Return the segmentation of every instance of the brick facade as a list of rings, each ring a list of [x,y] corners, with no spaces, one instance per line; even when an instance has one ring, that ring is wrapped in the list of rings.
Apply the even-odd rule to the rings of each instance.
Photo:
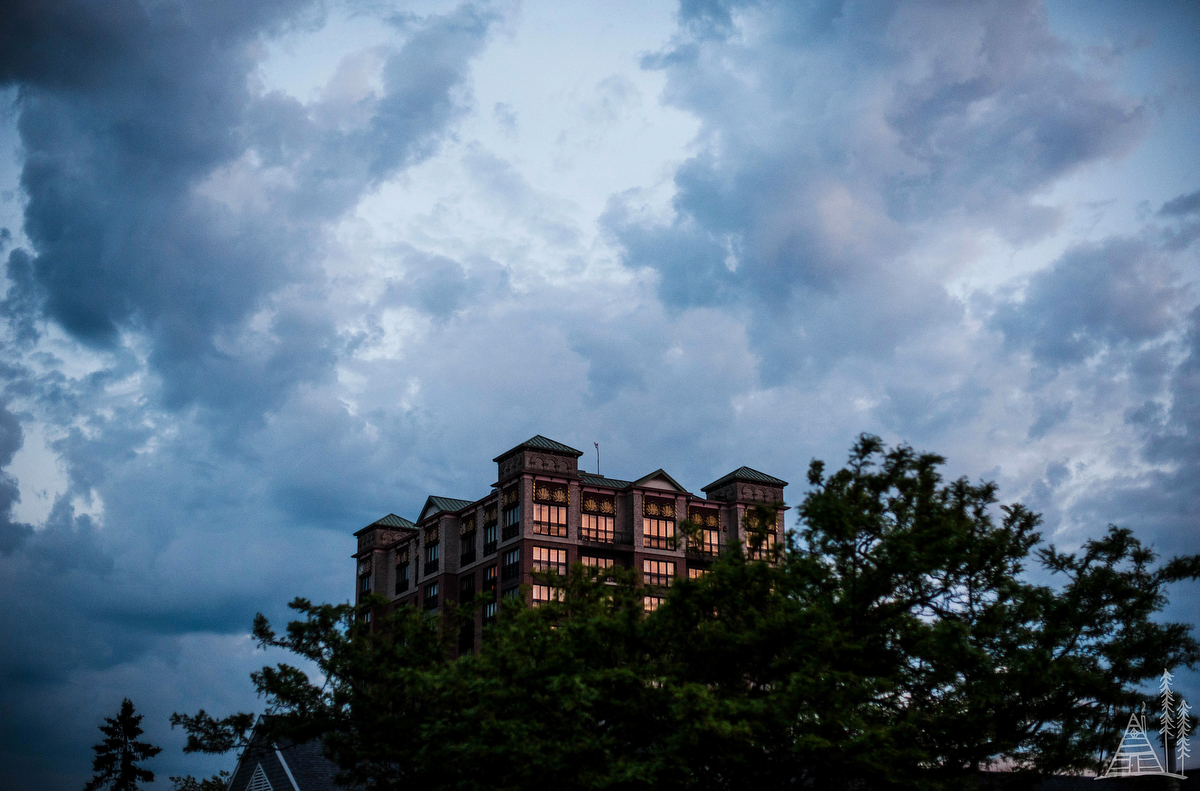
[[[586,557],[652,573],[645,582],[666,583],[704,567],[733,539],[745,542],[744,514],[757,505],[782,504],[786,482],[743,466],[703,488],[705,498],[691,494],[661,469],[632,482],[579,471],[577,461],[582,452],[537,435],[496,458],[498,476],[489,494],[475,501],[430,496],[416,522],[391,514],[357,531],[356,598],[369,591],[388,597],[392,607],[410,605],[439,612],[448,601],[458,601],[466,586],[490,603],[533,582],[535,553],[542,562],[578,564]],[[677,524],[690,516],[709,528],[701,545],[688,547]],[[473,636],[463,635],[462,649],[479,644],[485,613],[478,614]],[[775,536],[782,537],[785,509],[779,508]]]

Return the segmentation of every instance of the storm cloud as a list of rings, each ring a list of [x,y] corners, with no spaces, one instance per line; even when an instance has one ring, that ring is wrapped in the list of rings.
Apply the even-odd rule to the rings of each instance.
[[[75,788],[86,777],[97,723],[128,694],[145,714],[160,777],[228,768],[229,759],[184,757],[169,712],[258,708],[246,675],[265,660],[246,634],[255,611],[282,619],[291,597],[345,601],[353,530],[390,511],[413,517],[428,494],[479,498],[495,478],[491,457],[535,433],[587,449],[599,441],[605,474],[633,479],[661,466],[693,491],[743,463],[785,478],[794,505],[811,457],[837,464],[861,430],[947,455],[951,474],[998,480],[1002,496],[1044,512],[1046,536],[1068,549],[1116,521],[1170,553],[1200,550],[1200,277],[1196,9],[1170,2],[1133,12],[1119,4],[895,2],[500,3],[219,2],[9,2],[0,25],[0,253],[5,258],[0,365],[0,757],[12,788]],[[1178,590],[1172,616],[1200,622],[1192,588]]]

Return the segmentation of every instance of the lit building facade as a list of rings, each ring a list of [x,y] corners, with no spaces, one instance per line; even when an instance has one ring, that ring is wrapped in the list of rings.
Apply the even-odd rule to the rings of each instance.
[[[703,487],[704,498],[690,493],[661,468],[636,480],[619,480],[577,469],[581,451],[538,435],[495,458],[499,473],[490,493],[476,501],[430,495],[415,522],[390,514],[357,531],[357,598],[373,592],[389,598],[392,607],[408,605],[436,613],[449,601],[484,598],[473,630],[465,630],[458,648],[468,650],[478,643],[482,627],[495,618],[501,598],[520,595],[522,584],[531,584],[530,597],[535,604],[553,597],[554,589],[531,576],[534,571],[556,571],[564,575],[573,563],[599,567],[619,566],[639,570],[643,583],[652,587],[645,603],[652,610],[677,577],[699,575],[732,540],[746,541],[745,514],[756,506],[782,504],[785,481],[744,466]],[[686,518],[702,527],[701,541],[689,546],[678,526]],[[780,507],[768,544],[783,535],[784,514]]]

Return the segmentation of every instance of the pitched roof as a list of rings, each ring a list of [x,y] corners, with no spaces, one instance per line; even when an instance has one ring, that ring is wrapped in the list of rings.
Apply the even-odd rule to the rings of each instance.
[[[707,492],[734,480],[748,481],[782,487],[787,486],[787,482],[745,466],[743,466],[707,485],[702,487],[701,491]]]
[[[688,491],[683,487],[661,468],[633,482],[632,485],[643,486],[653,479],[658,478],[664,479],[676,488],[680,492]]]
[[[411,521],[392,513],[389,514],[371,523],[366,527],[377,527],[375,526],[406,528],[411,529],[415,527]]]
[[[429,496],[423,508],[419,517],[418,522],[423,520],[430,515],[446,511],[455,512],[463,509],[473,504],[474,501],[462,500],[461,499],[438,496]]]
[[[623,489],[632,485],[632,482],[617,479],[607,478],[606,477],[580,471],[580,476],[581,482],[585,485],[589,485],[617,489]]]
[[[503,453],[492,461],[498,462],[520,449],[531,448],[565,454],[570,454],[577,457],[582,456],[583,452],[566,445],[540,435],[535,436]]]

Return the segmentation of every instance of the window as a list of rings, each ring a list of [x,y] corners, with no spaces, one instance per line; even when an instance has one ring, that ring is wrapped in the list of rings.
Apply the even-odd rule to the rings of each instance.
[[[460,579],[459,586],[459,601],[464,603],[472,600],[475,593],[475,578],[473,573]]]
[[[368,574],[360,578],[360,590],[363,595],[369,594],[372,589],[372,576]]]
[[[490,592],[494,593],[496,591],[498,579],[497,566],[493,565],[484,570],[482,590],[485,592]]]
[[[614,517],[596,514],[582,514],[581,537],[584,540],[607,543],[614,543]]]
[[[767,533],[759,548],[757,550],[751,545],[755,537],[747,535],[747,539],[748,549],[747,554],[750,559],[759,560],[765,560],[770,558],[775,547],[776,541],[776,537],[774,532]]]
[[[691,579],[699,579],[708,573],[708,569],[696,568],[688,568],[688,577]]]
[[[438,604],[438,599],[439,587],[437,582],[425,586],[424,609],[429,610],[433,610],[437,608]]]
[[[533,532],[536,534],[560,537],[567,537],[567,510],[565,506],[534,503],[534,523]]]
[[[517,536],[520,532],[521,508],[519,502],[515,507],[507,509],[503,512],[503,527],[502,536],[503,540],[507,540]]]
[[[520,576],[520,546],[504,552],[501,570],[501,579],[506,581]]]
[[[512,587],[506,589],[502,591],[502,598],[508,599],[515,598],[519,596],[520,591],[519,587]]]
[[[719,554],[719,530],[705,529],[702,532],[702,538],[701,551],[707,555],[715,555]]]
[[[672,583],[675,571],[675,564],[671,561],[661,561],[645,559],[643,563],[643,582],[647,585],[665,587],[669,587]]]
[[[581,561],[585,568],[598,570],[595,573],[598,579],[613,580],[614,576],[611,570],[615,567],[615,562],[613,558],[607,558],[583,555]]]
[[[546,585],[536,584],[532,586],[532,603],[535,607],[541,604],[552,600],[559,601],[563,601],[564,591],[561,589]]]
[[[567,551],[563,549],[553,549],[545,547],[533,547],[532,567],[534,571],[549,571],[565,577],[567,573]]]
[[[440,545],[436,543],[426,546],[425,551],[425,556],[426,560],[424,570],[424,574],[437,573],[439,565],[439,557]]]
[[[484,528],[484,548],[483,553],[485,557],[494,554],[497,550],[497,525],[493,524]]]
[[[473,530],[461,536],[460,565],[464,565],[475,562],[476,557],[476,532]]]
[[[643,606],[645,612],[652,612],[660,606],[663,600],[661,597],[651,596],[643,596]]]
[[[674,549],[675,521],[670,519],[643,517],[643,528],[644,546],[649,548]]]
[[[483,621],[485,626],[493,624],[495,621],[498,608],[498,602],[492,601],[485,604],[483,612]]]
[[[396,577],[395,590],[396,594],[403,592],[408,590],[410,577],[409,564],[406,562],[396,566]]]

